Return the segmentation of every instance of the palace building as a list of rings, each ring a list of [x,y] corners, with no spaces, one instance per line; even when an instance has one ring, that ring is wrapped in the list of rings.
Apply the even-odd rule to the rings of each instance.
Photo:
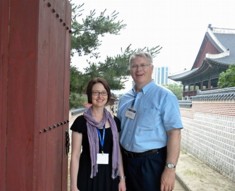
[[[189,97],[197,95],[198,90],[206,90],[217,89],[217,85],[220,73],[228,69],[229,65],[235,65],[235,29],[220,28],[216,28],[209,25],[206,33],[203,40],[197,56],[192,67],[190,71],[187,71],[182,73],[169,76],[169,78],[173,80],[182,82],[183,88],[183,95],[184,99],[191,98]]]

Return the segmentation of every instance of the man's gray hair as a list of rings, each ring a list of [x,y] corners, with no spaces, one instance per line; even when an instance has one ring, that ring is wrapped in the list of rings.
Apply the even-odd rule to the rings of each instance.
[[[138,57],[146,58],[149,62],[151,65],[153,62],[153,60],[151,54],[150,54],[147,52],[135,52],[137,53],[132,54],[129,59],[129,64],[131,65],[134,59]]]

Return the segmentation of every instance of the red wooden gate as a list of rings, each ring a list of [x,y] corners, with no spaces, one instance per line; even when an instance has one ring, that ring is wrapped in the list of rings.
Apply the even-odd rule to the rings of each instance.
[[[70,37],[71,7],[67,0],[1,0],[0,3],[0,69],[0,170],[0,191],[22,190],[27,191],[63,191],[67,190],[67,169],[68,158],[66,152],[66,131],[68,130],[69,90]]]

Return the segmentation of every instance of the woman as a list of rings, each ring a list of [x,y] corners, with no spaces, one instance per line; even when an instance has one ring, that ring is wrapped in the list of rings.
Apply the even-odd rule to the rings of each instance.
[[[124,173],[121,154],[119,144],[119,136],[118,131],[120,131],[120,122],[117,118],[112,116],[104,106],[109,102],[111,95],[110,89],[108,83],[103,78],[94,78],[88,84],[86,94],[87,94],[88,102],[91,106],[85,110],[84,114],[80,116],[76,119],[71,127],[72,133],[72,149],[70,171],[71,185],[71,191],[122,191],[126,190]]]

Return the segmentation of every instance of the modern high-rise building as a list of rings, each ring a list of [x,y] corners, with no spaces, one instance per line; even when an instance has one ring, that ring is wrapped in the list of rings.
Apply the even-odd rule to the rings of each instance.
[[[160,85],[164,85],[168,84],[168,67],[164,66],[160,67],[155,67],[154,69],[153,78],[156,83]]]

